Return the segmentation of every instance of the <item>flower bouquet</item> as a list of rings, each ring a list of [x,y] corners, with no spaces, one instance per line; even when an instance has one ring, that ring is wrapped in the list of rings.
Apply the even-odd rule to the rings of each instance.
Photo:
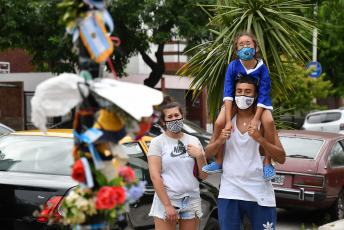
[[[109,223],[113,223],[117,219],[122,221],[125,217],[124,213],[129,212],[129,205],[133,202],[141,197],[145,188],[145,182],[135,180],[134,171],[128,166],[119,168],[118,176],[109,183],[101,172],[94,171],[97,175],[97,182],[99,186],[98,190],[86,188],[80,185],[74,190],[70,192],[63,202],[61,207],[65,217],[65,224],[69,224],[75,226],[82,224],[89,225],[105,226]],[[82,162],[79,160],[73,165],[73,171],[72,178],[82,183],[86,180],[84,167]]]

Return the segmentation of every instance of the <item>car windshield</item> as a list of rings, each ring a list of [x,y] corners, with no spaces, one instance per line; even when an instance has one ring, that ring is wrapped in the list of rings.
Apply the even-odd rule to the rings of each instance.
[[[49,174],[66,175],[70,175],[72,171],[71,166],[74,162],[72,153],[73,143],[73,138],[67,138],[47,136],[35,136],[9,135],[0,138],[0,171],[24,172]]]
[[[318,140],[302,138],[294,137],[280,137],[281,142],[284,148],[287,157],[299,158],[308,159],[315,159],[324,141],[322,140]]]
[[[191,134],[192,133],[204,133],[205,131],[205,130],[193,123],[189,121],[185,120],[184,119],[184,123],[183,128],[186,132]]]

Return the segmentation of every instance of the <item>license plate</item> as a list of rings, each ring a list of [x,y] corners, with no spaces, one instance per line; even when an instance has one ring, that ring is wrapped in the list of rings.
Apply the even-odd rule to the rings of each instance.
[[[284,175],[276,175],[276,177],[271,180],[272,184],[281,185],[285,184],[284,183]]]

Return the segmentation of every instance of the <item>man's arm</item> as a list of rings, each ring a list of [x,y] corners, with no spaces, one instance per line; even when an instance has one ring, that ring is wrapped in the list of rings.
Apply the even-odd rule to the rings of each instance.
[[[222,130],[218,137],[217,138],[213,136],[209,143],[208,144],[205,149],[205,155],[207,159],[214,157],[215,157],[216,153],[218,153],[221,149],[221,153],[223,151],[223,147],[226,139],[229,139],[231,135],[231,130],[227,129],[222,129]]]
[[[279,139],[277,131],[275,125],[273,130],[270,131],[274,132],[274,143],[271,143],[266,140],[256,127],[249,126],[248,130],[248,134],[257,142],[259,143],[261,147],[265,150],[265,153],[269,154],[273,160],[277,162],[278,163],[282,164],[284,163],[286,159],[286,155],[283,147]],[[271,130],[263,130],[263,132],[266,132]]]

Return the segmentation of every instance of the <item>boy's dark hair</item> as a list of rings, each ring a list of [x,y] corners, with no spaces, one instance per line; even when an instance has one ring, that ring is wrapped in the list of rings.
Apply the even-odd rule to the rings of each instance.
[[[167,109],[173,108],[177,107],[182,115],[183,115],[183,111],[181,106],[178,102],[174,100],[174,98],[169,96],[165,96],[162,104],[161,105],[161,114],[160,116],[161,120],[165,122],[165,115],[164,110]]]
[[[233,44],[234,44],[236,51],[237,49],[237,47],[238,39],[243,36],[247,36],[251,38],[255,45],[255,47],[258,47],[259,48],[255,55],[254,56],[254,57],[259,58],[261,58],[261,55],[259,51],[260,51],[260,47],[258,41],[258,40],[255,36],[255,35],[246,31],[241,31],[237,33],[233,40]]]
[[[252,77],[248,76],[243,76],[243,77],[237,80],[235,85],[237,85],[239,83],[245,83],[254,85],[254,91],[256,95],[258,92],[258,90],[257,85]]]

